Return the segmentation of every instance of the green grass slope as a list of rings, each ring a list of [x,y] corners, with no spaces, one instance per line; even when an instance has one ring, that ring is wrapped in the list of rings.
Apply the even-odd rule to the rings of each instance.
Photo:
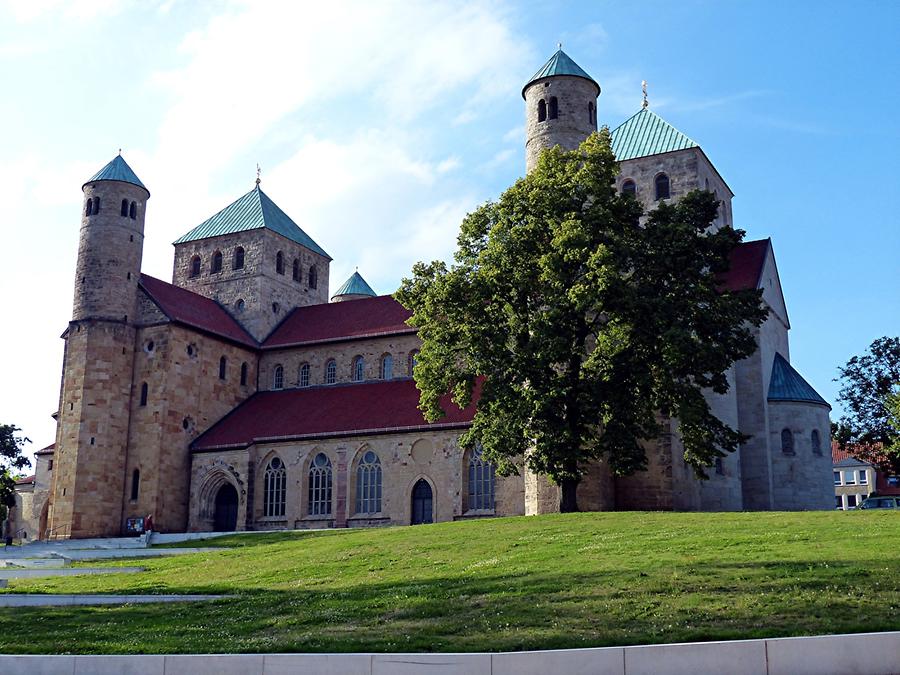
[[[123,593],[232,593],[234,598],[210,603],[95,607],[0,609],[0,653],[123,653],[349,651],[460,651],[541,649],[887,630],[900,630],[900,513],[852,512],[802,513],[593,513],[497,519],[387,529],[260,535],[213,540],[213,545],[233,549],[140,562],[146,573],[13,581],[10,592]]]

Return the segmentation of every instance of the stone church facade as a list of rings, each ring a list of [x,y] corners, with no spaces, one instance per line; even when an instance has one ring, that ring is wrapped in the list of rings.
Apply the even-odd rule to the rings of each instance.
[[[330,257],[259,186],[176,240],[172,283],[140,273],[145,219],[150,192],[120,155],[85,183],[72,319],[67,327],[56,440],[42,498],[31,504],[44,537],[113,536],[140,529],[149,514],[157,531],[183,531],[375,526],[558,511],[558,488],[539,475],[499,477],[478,452],[463,452],[457,441],[474,416],[474,405],[462,410],[449,403],[447,417],[433,424],[422,419],[412,372],[420,340],[405,322],[410,314],[390,296],[378,296],[357,272],[328,298]],[[789,364],[787,313],[770,240],[744,242],[734,252],[724,289],[761,288],[770,316],[757,331],[758,352],[729,369],[729,394],[708,398],[717,416],[752,437],[742,448],[711,467],[709,481],[697,480],[683,461],[676,420],[664,420],[664,434],[647,447],[649,469],[627,477],[614,477],[601,461],[589,468],[578,494],[581,509],[727,510],[824,509],[834,506],[827,441],[830,407]],[[698,188],[713,191],[723,203],[715,227],[732,225],[730,189],[700,147],[645,106],[613,131],[614,149],[622,165],[617,188],[633,194],[648,209]],[[597,128],[598,84],[560,49],[525,86],[527,169],[534,165],[542,149],[558,145],[572,149]]]

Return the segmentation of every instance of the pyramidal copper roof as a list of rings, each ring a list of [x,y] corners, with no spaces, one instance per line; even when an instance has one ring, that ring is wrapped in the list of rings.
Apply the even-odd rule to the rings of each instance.
[[[622,161],[696,147],[700,146],[648,108],[642,108],[641,110],[617,127],[612,133],[612,148],[617,160]]]
[[[117,181],[129,183],[142,188],[150,193],[121,155],[118,155],[87,181],[85,185],[92,182],[103,181]]]
[[[253,189],[175,241],[174,244],[178,244],[228,234],[258,229],[268,229],[297,243],[331,260],[330,256],[257,186]]]
[[[332,298],[344,295],[365,295],[373,297],[378,296],[375,292],[356,270],[332,296]]]
[[[789,363],[781,354],[776,352],[773,365],[768,394],[768,401],[782,401],[809,402],[831,407],[797,371]]]
[[[600,90],[599,84],[585,71],[572,60],[562,49],[558,49],[550,58],[528,81],[524,86],[522,92],[523,99],[525,96],[525,90],[532,84],[537,81],[550,77],[567,75],[568,76],[580,77],[591,82],[596,86],[599,94]]]

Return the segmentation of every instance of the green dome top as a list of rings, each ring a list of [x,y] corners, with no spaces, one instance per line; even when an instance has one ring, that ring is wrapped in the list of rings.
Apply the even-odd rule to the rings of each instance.
[[[332,298],[347,295],[365,295],[373,297],[378,296],[375,292],[356,270],[351,276],[332,296]]]
[[[580,77],[593,83],[597,87],[599,95],[600,89],[599,84],[569,57],[562,49],[558,49],[550,58],[529,80],[523,88],[522,93],[523,99],[525,96],[525,90],[534,83],[543,79],[556,76],[571,76]]]
[[[121,155],[118,155],[85,183],[85,185],[92,182],[101,181],[117,181],[129,183],[140,187],[150,193]]]

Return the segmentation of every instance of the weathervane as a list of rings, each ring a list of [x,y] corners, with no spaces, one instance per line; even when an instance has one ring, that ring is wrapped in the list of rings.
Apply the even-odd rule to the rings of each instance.
[[[642,109],[646,109],[649,106],[647,94],[647,84],[646,80],[642,80],[642,92],[643,94]]]
[[[257,188],[260,184],[261,180],[260,176],[261,174],[261,169],[259,164],[257,162],[257,168],[256,166],[257,172],[256,181],[255,181]]]

